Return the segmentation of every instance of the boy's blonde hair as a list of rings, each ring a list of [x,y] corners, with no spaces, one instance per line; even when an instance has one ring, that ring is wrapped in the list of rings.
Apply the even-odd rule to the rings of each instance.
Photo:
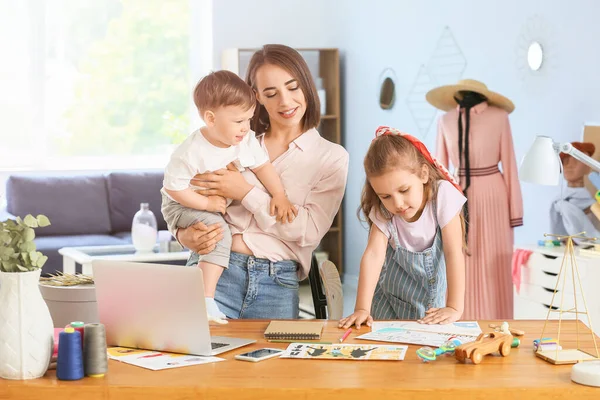
[[[407,139],[400,135],[383,135],[373,140],[364,159],[364,168],[366,176],[361,198],[361,203],[358,213],[359,219],[366,220],[370,228],[373,222],[368,218],[373,208],[384,218],[391,219],[392,215],[385,208],[369,182],[369,178],[379,176],[396,168],[402,168],[420,176],[422,172],[422,166],[425,165],[429,173],[429,178],[424,188],[424,194],[428,201],[437,201],[438,184],[440,180],[447,180],[437,167],[427,160],[419,150]],[[463,244],[466,249],[465,226],[465,221],[461,210],[460,216],[463,229]],[[361,211],[365,219],[361,218]]]
[[[194,102],[201,116],[207,111],[229,106],[240,106],[247,110],[256,105],[256,98],[253,89],[247,84],[241,78],[231,71],[222,70],[220,71],[212,72],[200,80],[197,84],[194,90],[193,95]]]

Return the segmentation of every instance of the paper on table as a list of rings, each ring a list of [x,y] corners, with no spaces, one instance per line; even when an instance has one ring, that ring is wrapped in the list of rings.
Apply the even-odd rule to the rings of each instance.
[[[388,345],[370,345],[348,344],[314,344],[291,343],[280,358],[324,359],[351,360],[403,360],[408,346]]]
[[[108,348],[108,358],[111,359],[151,370],[159,370],[189,366],[224,361],[224,358],[212,357],[206,357],[191,355],[161,352],[146,350],[135,349],[119,347]]]
[[[392,322],[374,322],[371,329],[371,332],[357,337],[357,339],[409,344],[424,345],[438,347],[451,338],[457,338],[463,343],[467,343],[476,340],[477,336],[482,332],[476,321],[466,321],[443,325],[430,325],[409,321],[394,321]]]

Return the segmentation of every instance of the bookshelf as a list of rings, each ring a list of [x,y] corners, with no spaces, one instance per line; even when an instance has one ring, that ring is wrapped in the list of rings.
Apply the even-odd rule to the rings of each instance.
[[[340,80],[340,71],[339,50],[335,48],[298,48],[297,50],[306,61],[314,79],[321,78],[326,100],[325,114],[321,114],[321,123],[317,129],[324,138],[334,143],[342,144],[341,127]],[[331,229],[326,233],[316,251],[321,259],[323,252],[327,253],[327,258],[335,264],[341,276],[343,271],[343,219],[341,207],[333,222]],[[222,54],[221,68],[234,72],[245,79],[248,64],[252,55],[257,49],[232,48],[224,50]]]

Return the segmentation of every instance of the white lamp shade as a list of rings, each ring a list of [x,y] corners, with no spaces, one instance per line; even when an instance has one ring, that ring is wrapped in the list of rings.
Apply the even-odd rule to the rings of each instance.
[[[537,136],[532,146],[523,158],[519,172],[519,178],[523,181],[543,185],[558,185],[560,176],[560,160],[558,155],[553,146],[553,140],[545,136]]]

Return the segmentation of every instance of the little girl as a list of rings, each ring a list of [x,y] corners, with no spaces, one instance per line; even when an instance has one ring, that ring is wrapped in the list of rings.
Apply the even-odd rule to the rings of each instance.
[[[464,222],[462,216],[462,208],[466,200],[460,187],[449,174],[447,170],[432,157],[424,144],[415,138],[388,127],[379,127],[364,160],[366,179],[361,200],[361,210],[370,225],[368,244],[361,261],[357,299],[354,313],[340,321],[339,327],[347,328],[355,324],[358,329],[362,323],[371,326],[373,319],[387,319],[416,320],[422,323],[435,324],[451,323],[459,319],[463,313],[465,288],[464,233]]]

